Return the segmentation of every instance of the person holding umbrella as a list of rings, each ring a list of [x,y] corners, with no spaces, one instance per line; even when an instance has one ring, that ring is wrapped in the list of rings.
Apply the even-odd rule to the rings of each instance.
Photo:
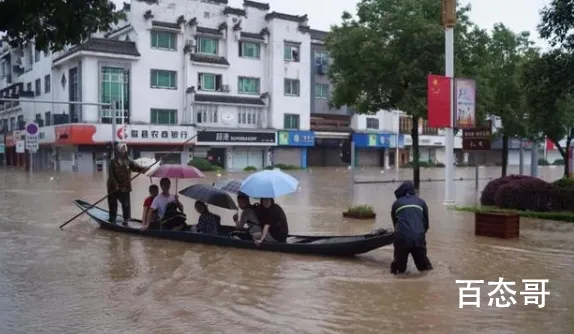
[[[117,219],[118,201],[122,204],[123,225],[127,225],[127,222],[131,217],[130,193],[132,189],[131,184],[131,172],[143,173],[147,170],[129,159],[126,144],[121,143],[116,146],[116,153],[109,163],[107,184],[109,216],[109,222],[115,224]]]

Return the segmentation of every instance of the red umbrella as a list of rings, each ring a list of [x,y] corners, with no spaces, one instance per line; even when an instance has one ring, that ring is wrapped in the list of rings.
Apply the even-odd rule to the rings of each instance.
[[[176,192],[177,190],[177,179],[185,179],[204,178],[205,176],[200,170],[192,166],[182,165],[166,164],[162,164],[149,175],[151,177],[162,178],[164,177],[176,179]]]

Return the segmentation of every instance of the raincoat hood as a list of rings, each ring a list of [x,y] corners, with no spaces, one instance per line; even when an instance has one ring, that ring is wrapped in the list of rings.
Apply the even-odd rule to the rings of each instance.
[[[404,181],[395,191],[394,193],[397,199],[409,195],[416,195],[414,183],[411,181]]]

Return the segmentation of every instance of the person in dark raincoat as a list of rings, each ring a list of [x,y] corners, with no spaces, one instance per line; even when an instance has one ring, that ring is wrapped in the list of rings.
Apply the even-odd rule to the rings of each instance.
[[[122,224],[127,226],[127,220],[131,218],[130,193],[132,189],[131,184],[131,172],[145,173],[146,169],[136,164],[136,163],[129,159],[126,144],[120,143],[115,147],[116,153],[109,163],[107,184],[109,215],[109,221],[115,224],[116,222],[118,206],[118,200],[121,204],[122,208],[122,214],[124,219]]]
[[[432,265],[427,257],[426,238],[426,233],[429,228],[429,217],[428,208],[426,202],[416,195],[414,183],[411,181],[405,181],[398,187],[394,193],[397,199],[392,206],[391,215],[394,227],[395,238],[394,245],[394,260],[391,265],[391,274],[402,274],[406,271],[409,254],[412,255],[413,259],[418,270],[421,271],[433,270]]]

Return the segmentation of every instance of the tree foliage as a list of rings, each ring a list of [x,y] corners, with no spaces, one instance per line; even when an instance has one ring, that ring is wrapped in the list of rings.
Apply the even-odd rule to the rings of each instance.
[[[543,134],[555,144],[565,161],[565,175],[567,175],[569,166],[567,156],[571,141],[574,137],[574,80],[571,76],[569,71],[574,65],[574,60],[572,55],[561,50],[557,49],[544,54],[533,57],[523,64],[521,72],[521,80],[525,91],[526,100],[529,107],[528,122],[532,132]],[[566,138],[566,146],[561,146],[560,141]]]
[[[49,49],[56,51],[61,49],[66,45],[78,44],[89,37],[93,32],[109,30],[110,26],[118,21],[122,16],[122,12],[117,12],[114,3],[108,0],[38,0],[34,1],[12,0],[2,0],[0,4],[0,31],[5,34],[4,38],[13,46],[20,46],[25,43],[33,40],[37,48],[42,50]]]
[[[427,77],[429,73],[439,74],[444,73],[444,60],[445,44],[444,29],[441,24],[441,2],[432,0],[361,0],[357,6],[357,15],[355,19],[349,14],[344,12],[342,25],[333,27],[326,39],[326,44],[333,62],[328,73],[334,86],[332,94],[332,102],[335,106],[350,105],[360,114],[371,114],[383,110],[402,110],[412,117],[413,128],[412,132],[414,164],[414,180],[417,187],[419,182],[418,156],[418,119],[426,117]],[[469,8],[465,7],[459,10],[458,17],[459,22],[455,34],[455,50],[480,49],[480,30],[474,29],[466,14]],[[479,59],[464,52],[455,52],[455,65],[457,69],[472,76],[472,71],[462,70],[469,64],[474,62],[477,68]],[[473,41],[474,45],[468,45],[469,40]]]
[[[574,50],[574,35],[572,30],[574,27],[574,0],[551,0],[549,4],[542,9],[541,14],[542,23],[539,26],[540,36],[548,41],[553,46],[558,46],[563,47],[570,51]]]

